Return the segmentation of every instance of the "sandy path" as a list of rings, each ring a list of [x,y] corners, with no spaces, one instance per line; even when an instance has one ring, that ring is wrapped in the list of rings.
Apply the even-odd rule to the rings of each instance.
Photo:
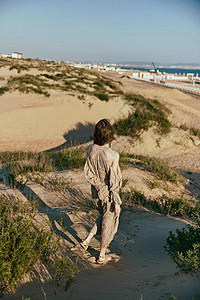
[[[48,300],[59,299],[71,299],[75,300],[84,299],[141,299],[141,294],[144,299],[170,299],[171,295],[174,295],[181,299],[190,299],[194,296],[196,300],[200,295],[199,277],[193,276],[179,271],[174,263],[163,248],[167,237],[170,230],[175,231],[176,228],[182,228],[186,226],[185,222],[164,216],[141,209],[122,210],[118,232],[110,246],[110,250],[112,254],[118,262],[108,264],[102,267],[91,262],[98,253],[100,244],[99,238],[94,238],[87,252],[83,251],[77,246],[80,240],[85,237],[91,225],[91,217],[89,213],[84,212],[84,201],[89,198],[89,192],[90,188],[83,176],[82,172],[77,172],[69,171],[62,174],[62,178],[66,180],[72,179],[72,186],[76,189],[76,193],[67,192],[64,196],[57,193],[51,192],[37,184],[29,182],[23,195],[30,199],[33,195],[39,197],[40,203],[38,219],[42,226],[49,220],[53,221],[54,227],[57,233],[61,232],[58,221],[62,215],[64,224],[68,229],[62,233],[64,251],[69,255],[77,259],[83,270],[68,290],[67,292],[63,292],[63,284],[58,290],[56,296],[47,270],[39,266],[37,275],[34,281],[26,281],[17,291],[13,296],[7,296],[2,299],[7,300],[21,300],[22,296],[29,297],[33,300],[48,299]],[[76,215],[73,213],[76,207],[82,207]]]
[[[168,235],[169,230],[174,230],[176,228],[181,228],[186,225],[180,221],[171,219],[144,211],[136,209],[132,211],[125,211],[121,216],[118,234],[111,245],[111,249],[120,255],[121,259],[118,263],[105,266],[100,269],[87,271],[82,272],[78,278],[76,283],[72,285],[67,293],[69,299],[135,299],[141,299],[141,295],[145,299],[170,299],[171,295],[175,295],[181,299],[191,299],[192,296],[199,297],[200,293],[199,278],[186,274],[177,271],[176,266],[168,256],[163,248],[165,244],[165,240]]]

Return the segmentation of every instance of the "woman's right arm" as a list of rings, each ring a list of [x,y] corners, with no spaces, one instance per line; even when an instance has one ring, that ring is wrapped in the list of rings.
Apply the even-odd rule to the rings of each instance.
[[[108,157],[110,164],[110,187],[109,189],[111,193],[111,200],[116,203],[115,204],[116,207],[121,204],[121,200],[119,195],[119,191],[122,185],[122,178],[121,171],[119,165],[119,154],[116,152],[112,150],[109,150],[108,153]],[[120,211],[120,208],[119,209]]]
[[[108,201],[109,197],[109,192],[108,185],[105,185],[107,184],[101,182],[100,180],[96,175],[89,161],[88,162],[87,158],[84,167],[84,173],[85,177],[89,183],[95,187],[98,193],[98,197],[102,202],[103,203]]]

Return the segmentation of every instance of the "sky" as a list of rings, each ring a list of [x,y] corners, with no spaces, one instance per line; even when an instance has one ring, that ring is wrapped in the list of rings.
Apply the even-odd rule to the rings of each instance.
[[[200,0],[16,0],[0,0],[0,53],[22,52],[24,58],[33,58],[72,61],[120,62],[141,62],[172,63],[200,63]]]

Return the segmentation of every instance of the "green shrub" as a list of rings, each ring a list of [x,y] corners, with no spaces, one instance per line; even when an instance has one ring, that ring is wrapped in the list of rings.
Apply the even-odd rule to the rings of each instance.
[[[57,255],[60,250],[60,237],[53,238],[54,233],[48,231],[43,228],[36,226],[34,220],[37,211],[35,203],[23,203],[19,200],[13,197],[1,196],[0,201],[0,283],[0,293],[1,295],[12,292],[18,285],[23,276],[34,269],[35,263],[39,260],[47,266],[51,266],[53,270],[53,275],[55,282],[55,287],[56,289],[62,277],[66,283],[66,288],[69,286],[79,272],[78,268],[70,261],[68,257],[59,258]],[[62,263],[62,269],[60,266]]]
[[[87,87],[83,87],[77,84],[80,82],[84,84],[89,87],[92,86],[94,87],[96,95],[100,100],[105,101],[109,101],[109,94],[113,94],[111,96],[123,94],[117,86],[116,81],[107,79],[102,76],[97,75],[95,80],[89,79],[90,72],[85,70],[79,70],[76,68],[59,63],[42,61],[43,60],[31,60],[31,64],[27,59],[27,66],[19,64],[14,64],[13,65],[14,61],[6,61],[0,61],[0,66],[9,65],[11,70],[16,69],[19,73],[23,70],[27,70],[31,68],[35,68],[42,71],[46,72],[39,75],[34,76],[29,74],[22,76],[15,77],[8,80],[8,86],[10,91],[17,90],[23,93],[35,93],[43,95],[47,97],[50,95],[46,89],[58,89],[62,91],[78,91],[85,94],[94,95],[94,93],[87,90]],[[60,84],[54,84],[47,81],[46,79],[50,79],[59,83]],[[113,91],[108,92],[106,89],[109,86]],[[72,81],[67,81],[67,79],[72,79]]]
[[[121,168],[126,167],[130,164],[131,164],[139,168],[150,172],[156,175],[156,177],[160,180],[169,181],[175,183],[182,180],[183,182],[183,178],[170,168],[166,161],[165,162],[159,159],[151,157],[140,155],[124,153],[120,153],[120,164]]]
[[[45,261],[50,258],[51,254],[53,254],[57,251],[58,247],[57,245],[58,241],[52,241],[52,233],[46,232],[33,224],[33,220],[37,209],[29,203],[24,204],[20,201],[16,199],[1,196],[0,203],[0,229],[1,227],[0,236],[0,292],[1,294],[9,292],[15,287],[24,274],[32,270],[35,264],[38,259]],[[43,244],[40,244],[42,240]]]
[[[30,152],[26,151],[18,151],[10,152],[12,151],[8,151],[4,152],[0,152],[0,162],[7,165],[16,161],[28,160],[32,159],[36,157],[38,158],[39,154],[37,153]]]
[[[200,138],[200,130],[196,128],[192,127],[191,129],[190,127],[190,133],[195,136],[198,136],[196,137]]]
[[[131,192],[121,193],[122,202],[127,205],[133,206],[136,205],[147,207],[153,209],[153,210],[166,215],[173,216],[189,217],[193,220],[195,221],[199,221],[200,219],[200,204],[195,202],[186,200],[181,198],[176,199],[170,198],[165,199],[164,197],[154,199],[148,198],[141,192],[134,189],[132,189]]]
[[[192,136],[198,136],[196,137],[200,138],[200,129],[192,127],[190,128],[185,124],[181,124],[180,126],[180,130],[181,129],[185,131],[189,130],[190,134],[194,135]]]
[[[161,180],[169,181],[170,182],[177,183],[178,181],[178,176],[180,180],[180,177],[176,172],[171,169],[167,163],[161,160],[154,158],[150,158],[149,161],[150,164],[148,168],[147,167],[148,171],[149,171],[153,173]]]
[[[50,95],[47,91],[41,89],[41,87],[36,87],[36,88],[32,86],[26,86],[28,85],[20,84],[22,85],[18,86],[18,88],[17,88],[19,92],[25,93],[29,94],[27,93],[34,93],[46,96],[47,97],[51,96]]]
[[[9,62],[9,60],[2,58],[0,58],[0,65],[9,64],[7,65],[11,64]]]
[[[118,90],[118,89],[115,83],[112,82],[112,80],[106,80],[104,81],[105,85],[106,85],[112,89],[114,90]]]
[[[200,271],[200,228],[199,224],[196,228],[194,227],[189,225],[187,228],[179,229],[178,228],[174,234],[171,230],[168,237],[166,241],[166,245],[164,247],[165,249],[180,268],[186,271]]]
[[[61,193],[66,193],[67,189],[68,191],[70,187],[70,182],[67,182],[61,178],[58,178],[56,175],[55,179],[51,178],[51,179],[46,180],[42,177],[38,176],[39,177],[35,177],[34,180],[35,182],[45,187],[45,188],[50,190],[53,191]]]
[[[106,79],[108,78],[101,77],[99,76],[93,83],[92,85],[94,85],[97,91],[98,90],[105,89],[106,87],[107,86],[114,90],[118,90],[118,87],[116,86],[116,82],[115,82],[112,80]]]
[[[67,169],[75,168],[79,168],[84,166],[85,160],[86,151],[84,148],[80,147],[81,148],[68,149],[64,149],[57,152],[54,152],[50,153],[50,156],[54,165],[56,169],[60,170]]]
[[[109,95],[104,93],[94,93],[94,95],[102,101],[104,101],[108,102],[109,100]]]
[[[65,291],[70,287],[71,283],[72,283],[75,281],[75,277],[79,274],[80,271],[77,266],[73,266],[75,265],[69,260],[70,259],[65,257],[56,260],[55,265],[53,277],[55,282],[55,293],[60,284],[62,278],[65,282]]]
[[[75,83],[72,81],[64,81],[65,86],[69,87],[73,87],[71,86]]]
[[[19,157],[17,157],[17,151],[15,157],[13,153],[13,160],[12,160],[6,163],[10,172],[10,175],[14,178],[15,178],[19,175],[24,175],[28,173],[32,173],[33,174],[39,172],[50,172],[54,170],[52,161],[51,160],[48,153],[34,153],[28,152],[27,155],[25,151],[22,155],[19,151]],[[21,154],[21,159],[20,157]]]
[[[94,85],[96,89],[102,89],[104,85],[104,81],[100,78],[99,78],[95,81],[94,81],[93,85]]]
[[[83,87],[79,85],[76,85],[74,89],[75,91],[79,91],[81,93],[86,93],[87,92],[86,88]]]
[[[28,173],[34,174],[44,172],[51,172],[57,170],[59,170],[83,167],[85,162],[86,149],[82,147],[77,148],[68,149],[63,149],[59,151],[55,152],[43,152],[39,153],[27,152],[0,152],[0,162],[9,169],[10,177],[10,184],[14,183],[16,177],[20,175],[22,176]]]
[[[83,76],[79,77],[78,76],[76,82],[85,83],[87,82],[88,78],[89,77]]]
[[[20,76],[11,78],[8,80],[8,87],[11,89],[18,90],[23,93],[35,93],[42,94],[47,97],[51,95],[46,91],[41,88],[50,88],[51,86],[46,83],[44,79],[42,79],[37,76],[35,76],[27,74],[27,75]]]
[[[11,70],[16,69],[18,73],[21,73],[21,71],[27,71],[30,69],[26,66],[20,65],[14,65],[10,67],[9,70]]]
[[[140,95],[126,95],[125,99],[127,100],[129,104],[133,106],[134,112],[130,114],[126,119],[122,119],[114,123],[114,129],[118,135],[130,136],[134,138],[138,138],[142,132],[142,131],[147,130],[151,127],[157,125],[158,131],[162,134],[167,134],[170,130],[172,126],[170,122],[167,118],[167,116],[170,112],[165,106],[158,101],[154,100],[148,99]]]
[[[64,72],[60,73],[58,73],[54,76],[59,79],[65,77],[66,75],[66,73]]]
[[[180,125],[180,129],[185,130],[183,131],[187,131],[189,129],[185,123]]]
[[[43,76],[47,78],[52,80],[57,81],[61,79],[67,75],[64,73],[57,73],[56,75],[52,75],[45,73],[44,73],[40,75]]]
[[[140,109],[135,109],[137,110],[132,114],[131,114],[125,119],[119,120],[118,122],[114,123],[114,128],[117,134],[119,135],[135,137],[139,137],[141,130],[147,130],[148,128],[152,126],[151,120],[152,122],[152,115],[148,112],[138,110]]]
[[[56,76],[45,73],[40,75],[43,76],[47,78],[53,80],[57,80],[55,81],[59,80]]]
[[[5,87],[0,87],[0,97],[2,95],[9,90],[8,86],[3,86]]]

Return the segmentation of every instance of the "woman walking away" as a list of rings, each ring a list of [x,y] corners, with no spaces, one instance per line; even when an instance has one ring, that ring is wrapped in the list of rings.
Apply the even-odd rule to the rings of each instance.
[[[112,260],[111,256],[106,255],[106,250],[113,238],[118,228],[121,200],[119,194],[119,190],[122,184],[122,177],[118,162],[119,162],[119,154],[111,149],[111,143],[114,139],[114,130],[108,119],[102,119],[97,123],[95,127],[93,141],[94,139],[94,144],[90,145],[87,150],[86,160],[84,168],[84,173],[87,180],[91,185],[92,196],[96,201],[97,208],[100,214],[89,234],[80,244],[86,251],[91,239],[95,234],[101,234],[101,242],[99,258],[97,259],[97,263],[102,264]]]

